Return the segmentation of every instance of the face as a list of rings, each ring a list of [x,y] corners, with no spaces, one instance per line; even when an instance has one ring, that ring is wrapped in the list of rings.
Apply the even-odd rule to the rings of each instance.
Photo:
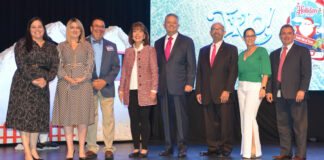
[[[285,27],[286,28],[282,28],[280,35],[280,38],[284,46],[286,46],[290,44],[294,41],[294,33],[293,29],[289,27]]]
[[[92,37],[96,40],[101,40],[103,37],[105,29],[105,25],[103,21],[99,20],[94,20],[92,26],[90,28]]]
[[[44,31],[43,25],[42,24],[39,20],[35,20],[34,23],[33,21],[30,27],[30,32],[33,40],[36,40],[43,39]]]
[[[256,36],[254,32],[252,30],[248,30],[243,38],[243,39],[245,42],[247,46],[251,46],[255,45]]]
[[[213,25],[211,29],[210,33],[213,39],[213,42],[218,42],[222,40],[224,35],[225,35],[226,31],[225,33],[224,29],[223,25],[222,25],[218,23],[217,23]]]
[[[143,31],[139,28],[135,28],[132,33],[132,37],[136,44],[137,43],[142,43],[145,38],[145,35]]]
[[[164,28],[165,28],[168,35],[172,35],[178,32],[179,24],[178,25],[178,20],[177,18],[173,16],[170,16],[165,19]]]
[[[72,22],[70,26],[70,34],[71,38],[79,38],[81,33],[81,30],[76,22]]]

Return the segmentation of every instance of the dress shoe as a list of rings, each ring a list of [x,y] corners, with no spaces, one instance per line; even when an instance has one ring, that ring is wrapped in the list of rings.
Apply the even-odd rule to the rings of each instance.
[[[306,158],[300,156],[296,156],[291,160],[306,160]]]
[[[159,156],[172,156],[173,154],[173,150],[171,149],[167,149],[159,153]]]
[[[207,156],[216,155],[219,153],[216,151],[211,151],[207,150],[209,151],[204,151],[200,152],[200,156]]]
[[[87,153],[85,154],[87,159],[93,159],[97,157],[97,154],[95,152],[88,150],[90,151],[85,152]]]
[[[139,157],[140,152],[139,151],[137,152],[133,152],[128,155],[130,159],[131,158]]]
[[[148,152],[144,153],[146,154],[140,153],[139,156],[141,158],[147,158],[148,154]]]
[[[186,152],[179,152],[178,154],[178,158],[182,158],[186,157]]]
[[[113,154],[114,153],[110,151],[106,151],[105,154],[105,160],[110,160],[114,159]]]
[[[281,155],[277,156],[273,156],[271,157],[275,160],[290,160],[291,158],[291,156],[281,154]]]
[[[86,160],[86,157],[79,157],[79,160]]]
[[[73,158],[66,158],[66,160],[73,160]]]
[[[231,152],[223,151],[221,153],[222,157],[230,157]]]

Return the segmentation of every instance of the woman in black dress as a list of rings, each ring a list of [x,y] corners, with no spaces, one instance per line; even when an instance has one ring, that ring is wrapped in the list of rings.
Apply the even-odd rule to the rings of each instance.
[[[25,160],[40,159],[36,149],[37,140],[39,132],[49,132],[49,112],[50,108],[49,101],[49,87],[48,82],[54,79],[57,73],[59,60],[58,57],[58,53],[55,44],[51,43],[48,39],[45,28],[40,18],[34,17],[27,24],[26,36],[17,42],[14,49],[17,68],[13,77],[6,120],[6,128],[12,128],[20,131],[20,134],[24,148],[25,156]]]

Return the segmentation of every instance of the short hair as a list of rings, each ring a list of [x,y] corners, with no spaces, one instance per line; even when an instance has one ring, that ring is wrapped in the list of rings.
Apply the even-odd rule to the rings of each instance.
[[[170,13],[165,16],[165,21],[166,21],[167,18],[171,16],[175,17],[177,19],[177,23],[179,21],[179,17],[174,13]],[[164,23],[165,23],[165,22],[164,22]]]
[[[100,17],[96,17],[92,20],[91,25],[92,27],[95,20],[99,20],[102,21],[106,26],[104,19]]]
[[[79,38],[79,42],[84,43],[85,41],[85,33],[84,28],[80,20],[76,18],[72,18],[68,21],[66,29],[66,39],[71,45],[71,41],[70,32],[71,32],[70,28],[72,23],[76,23],[78,25],[78,29],[79,28],[81,33],[80,34]]]
[[[223,24],[219,22],[216,22],[212,24],[211,27],[211,31],[213,27],[213,26],[217,24],[221,25],[223,29],[224,32],[225,30],[225,28]]]
[[[295,31],[292,25],[288,24],[286,24],[281,27],[279,35],[281,35],[283,29],[286,28],[291,28],[294,34],[295,32]]]
[[[33,22],[37,20],[41,22],[43,29],[44,29],[43,40],[49,40],[46,29],[41,19],[42,18],[36,17],[34,17],[28,21],[27,26],[25,38],[26,39],[25,43],[25,47],[28,53],[29,52],[32,50],[33,45],[33,41],[32,36],[30,31],[31,25]]]
[[[139,29],[144,32],[145,37],[143,41],[144,45],[148,45],[149,43],[149,34],[145,26],[142,22],[137,22],[133,23],[130,31],[128,35],[129,37],[129,42],[130,44],[134,44],[136,42],[133,39],[133,31],[137,29]]]
[[[252,28],[248,28],[246,29],[245,30],[243,36],[246,37],[247,30],[248,31],[253,31],[255,35],[255,30]]]

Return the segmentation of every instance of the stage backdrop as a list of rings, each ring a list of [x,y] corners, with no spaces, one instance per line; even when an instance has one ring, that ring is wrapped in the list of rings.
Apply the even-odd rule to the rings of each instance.
[[[211,44],[212,39],[209,33],[211,25],[216,22],[220,22],[224,25],[226,32],[224,39],[227,42],[237,46],[240,53],[247,48],[242,38],[245,29],[251,27],[255,29],[257,35],[256,44],[264,47],[270,52],[282,46],[282,44],[279,38],[279,33],[281,26],[288,23],[294,26],[296,33],[295,42],[304,46],[310,49],[312,60],[312,77],[309,90],[324,90],[324,54],[323,50],[324,46],[324,40],[323,35],[324,31],[323,26],[324,1],[322,0],[241,0],[181,0],[177,1],[171,0],[151,0],[151,44],[153,45],[157,39],[165,35],[165,30],[163,26],[165,16],[169,13],[174,13],[178,15],[180,27],[179,32],[192,38],[195,44],[197,60],[198,59],[199,49],[206,45]]]
[[[18,143],[22,141],[21,140],[18,132],[14,130],[5,128],[5,123],[8,104],[9,97],[12,78],[16,69],[15,57],[14,56],[14,43],[13,45],[1,53],[0,54],[0,121],[0,144]],[[125,140],[131,140],[131,136],[129,120],[128,112],[127,107],[122,104],[116,95],[114,102],[115,128],[115,139],[120,141]],[[104,37],[112,42],[116,43],[119,55],[121,66],[122,55],[126,49],[130,46],[128,42],[128,37],[122,30],[122,29],[116,26],[109,26],[105,31]],[[66,29],[65,25],[60,22],[54,22],[46,25],[47,32],[49,36],[54,42],[59,43],[65,41],[65,37]],[[63,128],[57,128],[50,126],[49,139],[51,141],[60,141],[65,140]],[[50,91],[50,99],[51,111],[52,111],[55,95],[57,82],[57,78],[49,83]],[[102,128],[102,119],[101,110],[99,106],[98,114],[99,114],[97,138],[98,141],[103,141]],[[115,90],[117,96],[118,94],[117,92],[119,85],[120,72],[115,81]],[[74,139],[77,140],[78,135],[74,135]],[[75,133],[77,133],[75,128]],[[52,112],[49,114],[52,115]]]

